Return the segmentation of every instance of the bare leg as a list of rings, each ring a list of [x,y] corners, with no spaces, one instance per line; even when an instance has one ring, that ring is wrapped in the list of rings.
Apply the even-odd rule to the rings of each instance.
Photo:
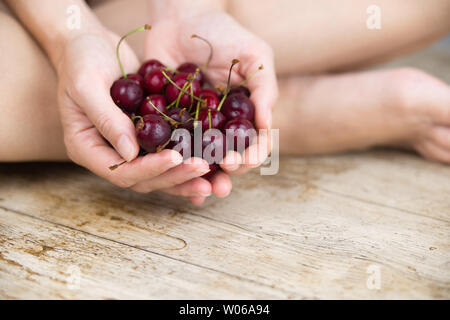
[[[229,12],[242,24],[267,41],[275,51],[277,71],[282,74],[304,72],[318,72],[347,69],[371,64],[385,60],[425,46],[450,31],[450,0],[435,0],[428,2],[417,0],[345,0],[297,1],[285,0],[271,1],[249,0],[229,0]],[[381,10],[381,30],[369,30],[366,26],[367,15],[366,10],[371,5],[378,5]]]
[[[46,56],[32,38],[10,13],[4,4],[0,1],[0,37],[3,43],[0,53],[0,59],[2,74],[0,81],[0,111],[2,115],[0,119],[0,161],[58,160],[67,160],[62,135],[62,129],[60,124],[56,101],[56,89],[57,83],[54,71]]]
[[[366,148],[375,146],[388,145],[414,148],[427,158],[450,163],[450,86],[420,71],[413,69],[397,69],[393,70],[366,72],[284,78],[280,84],[280,100],[274,115],[274,127],[280,128],[281,152],[287,154],[314,154]]]

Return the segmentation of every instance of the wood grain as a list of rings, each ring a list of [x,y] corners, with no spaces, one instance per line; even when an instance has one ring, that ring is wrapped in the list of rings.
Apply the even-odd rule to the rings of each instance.
[[[256,170],[246,176],[234,179],[234,191],[228,199],[210,199],[199,209],[182,200],[162,194],[139,195],[113,186],[78,167],[66,164],[0,165],[0,297],[7,298],[250,298],[421,298],[449,299],[450,295],[450,197],[450,167],[425,162],[414,155],[385,151],[367,153],[305,158],[282,158],[279,175],[261,177]],[[71,265],[78,266],[82,276],[79,290],[67,289],[67,268]],[[381,271],[381,288],[375,291],[366,286],[368,266],[376,266]]]

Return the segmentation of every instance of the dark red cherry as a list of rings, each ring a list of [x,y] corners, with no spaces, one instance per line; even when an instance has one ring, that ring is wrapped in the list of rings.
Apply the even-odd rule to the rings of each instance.
[[[142,149],[150,153],[154,153],[166,143],[168,142],[171,136],[171,129],[170,125],[159,116],[154,114],[148,114],[150,115],[145,115],[142,119],[138,119],[136,123],[136,133],[138,142]]]
[[[110,94],[115,104],[121,108],[125,111],[131,113],[136,111],[142,101],[143,97],[143,91],[139,85],[134,81],[127,78],[123,78],[115,81],[110,89]]]
[[[193,123],[194,123],[193,119],[189,113],[186,109],[176,108],[170,110],[167,114],[169,117],[178,122],[183,123],[177,127],[182,128],[192,131],[193,129]]]
[[[161,69],[156,69],[147,73],[144,78],[144,86],[147,91],[148,92],[154,94],[158,94],[163,92],[164,87],[167,82],[166,78],[161,71]]]
[[[221,161],[226,154],[227,149],[226,148],[226,139],[223,133],[219,131],[213,134],[210,130],[211,134],[206,134],[209,130],[209,129],[203,133],[202,142],[203,159],[210,164],[215,163],[214,160]],[[214,159],[217,155],[218,159]],[[204,149],[208,147],[207,151]]]
[[[176,69],[180,72],[188,74],[190,73],[193,75],[194,75],[198,67],[199,70],[199,66],[193,63],[183,63]],[[195,79],[199,81],[201,86],[203,86],[205,79],[205,77],[202,71],[201,72],[200,70]]]
[[[234,93],[239,93],[243,94],[248,97],[250,97],[250,91],[247,87],[243,86],[236,86],[238,87],[234,87],[230,90],[229,95],[236,94]]]
[[[181,91],[177,87],[170,83],[166,87],[165,95],[168,103],[171,103],[177,99]],[[187,74],[181,73],[177,73],[179,74],[174,75],[172,79],[179,88],[183,88],[186,82],[189,82]],[[191,104],[191,96],[185,93],[181,96],[179,105],[182,107],[189,107]],[[192,83],[192,92],[194,96],[198,97],[200,89],[200,84],[196,79]],[[186,89],[186,92],[191,92],[191,89]]]
[[[142,77],[145,77],[146,74],[151,71],[155,69],[165,68],[165,65],[163,64],[159,61],[155,59],[151,59],[143,63],[139,69],[138,72]]]
[[[226,119],[224,115],[219,111],[211,109],[205,109],[199,113],[198,121],[201,121],[202,125],[202,130],[205,131],[209,129],[210,129],[209,122],[209,112],[211,115],[211,129],[217,129],[221,130],[225,124],[226,123]]]
[[[202,177],[206,179],[211,178],[220,168],[218,164],[212,163],[214,164],[210,164],[209,167],[210,171],[203,175]]]
[[[143,78],[140,74],[128,74],[127,77],[127,79],[134,81],[137,84],[143,89],[144,89],[144,85]]]
[[[206,95],[212,95],[217,97],[218,98],[219,98],[219,94],[216,90],[207,88],[205,88],[200,90],[199,97],[201,98]]]
[[[221,109],[222,112],[228,120],[236,119],[239,118],[243,118],[252,121],[254,118],[255,107],[252,101],[248,97],[243,94],[238,93],[228,96],[224,102]]]
[[[257,134],[253,131],[254,127],[252,123],[248,120],[241,118],[237,119],[231,120],[226,123],[224,127],[225,134],[229,134],[227,130],[231,130],[231,134],[234,134],[234,139],[233,150],[240,152],[243,152],[251,143],[252,138]],[[227,146],[230,150],[232,141],[229,141]],[[239,148],[239,143],[244,145],[244,148]]]
[[[142,116],[149,114],[154,114],[161,115],[161,112],[166,114],[166,102],[164,96],[160,94],[152,94],[144,99],[140,106],[139,110],[139,114]],[[159,112],[152,106],[155,106],[160,112]]]
[[[185,160],[193,156],[194,152],[194,148],[193,137],[191,134],[188,139],[187,136],[181,135],[174,141],[173,140],[168,144],[167,148],[169,149],[173,149],[177,151],[182,155],[184,160]]]
[[[205,101],[203,107],[208,109],[212,109],[216,110],[220,103],[220,102],[218,97],[214,95],[209,94],[205,94],[202,96],[200,96],[202,100],[204,100]]]

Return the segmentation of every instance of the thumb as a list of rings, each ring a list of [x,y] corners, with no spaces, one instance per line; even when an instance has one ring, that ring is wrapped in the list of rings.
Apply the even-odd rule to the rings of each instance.
[[[137,157],[139,150],[139,146],[137,142],[134,125],[127,115],[120,109],[115,104],[109,94],[109,89],[104,85],[97,85],[90,89],[91,94],[84,97],[81,105],[88,117],[106,140],[109,141],[116,151],[121,155],[123,159],[129,162]],[[103,83],[98,80],[97,83]]]

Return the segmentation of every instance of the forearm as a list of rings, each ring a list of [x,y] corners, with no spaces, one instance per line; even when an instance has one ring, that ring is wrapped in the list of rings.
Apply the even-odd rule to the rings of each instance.
[[[6,3],[37,40],[46,52],[55,67],[57,67],[58,62],[62,54],[65,43],[81,34],[86,33],[100,34],[104,32],[101,24],[83,0],[18,0],[6,0]],[[77,11],[67,12],[72,5],[75,10],[79,10],[79,15],[80,23],[71,28],[68,23],[71,18],[78,18],[72,15],[78,15]]]

